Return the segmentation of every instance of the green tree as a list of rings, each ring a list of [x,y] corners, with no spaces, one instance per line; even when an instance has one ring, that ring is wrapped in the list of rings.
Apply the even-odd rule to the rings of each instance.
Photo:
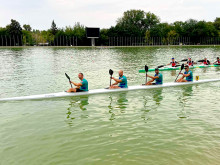
[[[52,34],[55,35],[56,35],[57,31],[58,33],[58,28],[57,28],[55,23],[53,19],[51,26],[51,30],[50,28]]]
[[[30,25],[24,24],[23,27],[23,29],[27,31],[31,31],[32,29]]]
[[[108,31],[110,30],[106,29],[101,29],[100,32],[100,38],[98,39],[98,43],[101,45],[106,45],[104,46],[108,45],[108,41],[109,37],[108,36]]]
[[[8,25],[6,27],[8,35],[9,35],[7,41],[8,39],[9,46],[21,46],[22,44],[22,29],[20,25],[20,23],[15,20],[11,19],[11,23]]]
[[[168,35],[168,40],[169,44],[173,44],[171,45],[175,44],[176,40],[179,38],[179,34],[174,30],[172,30],[168,32],[167,37]]]
[[[160,21],[159,17],[152,13],[148,12],[149,13],[145,13],[145,20],[144,18],[145,23],[144,21],[147,30],[149,30],[155,26],[160,23]]]
[[[168,37],[168,33],[172,30],[171,24],[170,26],[168,23],[161,23],[155,26],[150,31],[150,36],[153,37],[166,37],[164,38]]]
[[[22,36],[23,44],[24,45],[29,46],[33,46],[34,44],[32,36],[32,32],[26,30],[22,30],[23,38]]]
[[[124,11],[123,17],[118,19],[117,22],[116,28],[125,35],[130,36],[145,36],[145,32],[154,26],[159,23],[159,18],[155,15],[151,13],[150,12],[146,13],[142,10],[129,10],[125,12]]]
[[[215,28],[219,31],[220,31],[220,17],[216,17],[216,18],[213,24],[214,24]]]
[[[21,29],[20,23],[15,20],[11,19],[11,24],[10,24],[6,26],[7,32],[11,35],[21,35],[22,33],[22,27]]]

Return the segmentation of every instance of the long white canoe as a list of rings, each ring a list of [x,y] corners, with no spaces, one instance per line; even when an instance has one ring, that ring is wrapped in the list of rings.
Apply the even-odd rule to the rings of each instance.
[[[171,87],[182,86],[198,84],[204,83],[215,82],[220,81],[220,79],[208,79],[206,80],[202,80],[190,82],[179,83],[175,82],[165,83],[163,85],[159,85],[141,86],[142,85],[136,86],[131,86],[127,88],[119,89],[99,89],[89,90],[88,92],[70,93],[64,92],[45,94],[36,95],[26,96],[16,97],[8,98],[4,98],[0,99],[0,101],[10,101],[25,100],[29,100],[44,99],[51,98],[66,97],[70,97],[87,95],[102,94],[107,93],[120,92],[127,91],[140,90],[144,90],[160,88]]]

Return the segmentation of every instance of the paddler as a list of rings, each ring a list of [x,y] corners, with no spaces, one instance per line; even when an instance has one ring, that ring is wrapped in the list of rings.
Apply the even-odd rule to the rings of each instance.
[[[192,60],[191,58],[188,58],[188,61],[184,64],[187,64],[189,66],[194,66],[192,65],[197,64],[193,61]]]
[[[144,85],[162,85],[163,83],[163,76],[160,72],[159,74],[159,69],[157,68],[155,68],[155,75],[153,76],[148,75],[146,76],[150,78],[153,79],[149,81]],[[155,81],[155,83],[152,82]]]
[[[209,65],[210,63],[209,59],[208,61],[207,58],[204,58],[203,62],[199,63],[205,65]]]
[[[174,60],[176,59],[172,58],[172,61],[166,65],[171,65],[172,67],[176,67],[177,63],[178,64],[180,63]]]
[[[193,75],[192,71],[189,70],[189,66],[187,65],[185,66],[185,70],[184,75],[183,73],[179,73],[183,75],[181,78],[176,81],[178,82],[189,82],[193,81]],[[185,78],[187,79],[184,79]]]
[[[216,60],[213,64],[220,64],[220,60],[218,56],[217,58],[217,62]]]
[[[66,92],[83,92],[88,91],[88,82],[84,77],[83,73],[79,73],[78,76],[78,78],[82,81],[79,83],[75,83],[77,82],[70,81],[72,84],[76,86],[75,88],[71,88]]]
[[[123,71],[121,70],[119,70],[118,74],[119,72],[119,79],[117,79],[113,77],[111,78],[116,82],[110,86],[110,89],[117,88],[128,88],[127,84],[127,80],[126,76],[123,75]],[[116,84],[120,83],[119,84],[119,85]]]

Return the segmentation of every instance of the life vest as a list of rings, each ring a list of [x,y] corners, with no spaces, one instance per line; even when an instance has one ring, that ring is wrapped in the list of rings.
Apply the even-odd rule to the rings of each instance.
[[[171,62],[173,68],[174,67],[176,66],[176,60],[175,62]]]
[[[220,64],[220,60],[217,60],[217,63]]]
[[[193,66],[193,63],[195,62],[191,61],[192,62],[187,61],[187,63],[189,66]]]
[[[208,60],[207,61],[203,61],[204,66],[205,65],[209,65]]]

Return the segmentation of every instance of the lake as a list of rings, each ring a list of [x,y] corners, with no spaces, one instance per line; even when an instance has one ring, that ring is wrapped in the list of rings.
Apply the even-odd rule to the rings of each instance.
[[[0,165],[43,165],[100,164],[184,164],[190,165],[199,164],[220,164],[220,82],[188,86],[104,94],[85,96],[23,101],[0,102]],[[147,64],[150,68],[169,63],[174,56],[177,61],[190,57],[195,61],[200,60],[206,57],[213,62],[220,56],[220,47],[204,47],[161,47],[107,48],[53,48],[41,47],[19,48],[0,48],[0,98],[60,92],[66,90],[70,87],[68,80],[63,73],[67,73],[75,82],[79,82],[78,73],[82,72],[89,83],[89,89],[96,89],[109,87],[109,69],[115,70],[113,76],[118,77],[118,70],[123,69],[129,86],[145,83],[145,74],[137,72]],[[198,75],[200,79],[207,79],[220,78],[220,68],[202,68],[193,70],[194,79]],[[173,82],[179,71],[163,71],[164,82]],[[153,75],[154,71],[148,74]]]

